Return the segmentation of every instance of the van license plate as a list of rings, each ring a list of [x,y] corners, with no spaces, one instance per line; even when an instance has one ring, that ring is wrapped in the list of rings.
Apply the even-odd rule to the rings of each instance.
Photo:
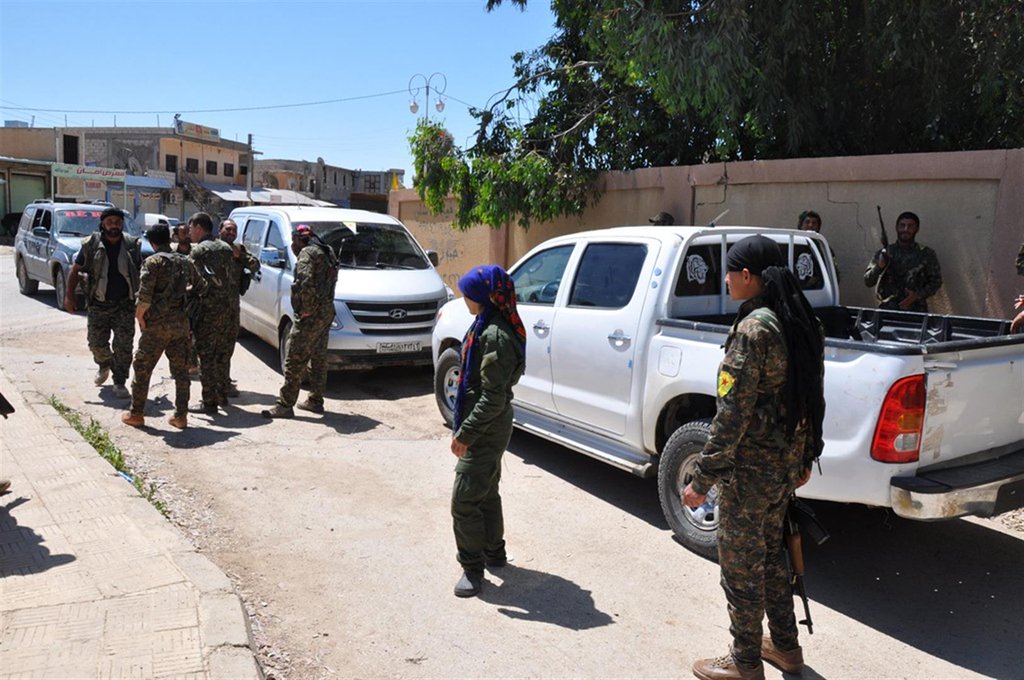
[[[377,343],[377,353],[407,353],[418,352],[420,349],[420,342],[386,342],[386,343]]]

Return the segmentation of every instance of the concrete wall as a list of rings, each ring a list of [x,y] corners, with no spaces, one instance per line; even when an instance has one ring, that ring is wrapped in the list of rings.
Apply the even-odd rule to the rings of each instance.
[[[429,239],[458,243],[444,269],[454,277],[480,261],[510,265],[532,247],[552,236],[594,228],[647,223],[647,218],[663,210],[674,214],[677,224],[706,224],[728,209],[718,224],[795,227],[798,213],[811,208],[822,215],[824,233],[834,248],[841,273],[841,297],[849,305],[874,306],[873,291],[862,284],[863,270],[879,245],[879,227],[876,206],[881,206],[890,238],[895,241],[895,216],[908,209],[922,218],[918,241],[935,249],[942,267],[944,285],[929,307],[942,313],[1010,317],[1014,296],[1024,289],[1024,280],[1015,275],[1014,258],[1024,239],[1024,149],[745,162],[647,169],[607,174],[601,179],[605,192],[599,202],[579,216],[533,225],[528,230],[475,228],[469,232],[444,231],[443,215],[431,223]],[[424,210],[413,189],[392,191],[389,212],[403,220],[421,241],[421,217],[408,222],[403,215],[418,216]]]
[[[0,128],[0,156],[38,160],[53,161],[57,160],[57,150],[55,132],[53,128],[5,128]]]

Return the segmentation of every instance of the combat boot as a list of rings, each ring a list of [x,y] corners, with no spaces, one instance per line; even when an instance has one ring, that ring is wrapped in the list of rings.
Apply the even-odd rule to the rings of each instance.
[[[126,398],[130,398],[131,394],[127,388],[124,384],[114,384],[112,389],[112,393],[114,397],[123,399]]]
[[[94,383],[96,386],[100,386],[104,384],[109,377],[110,373],[110,366],[100,366],[94,378]]]
[[[776,647],[770,636],[765,636],[762,640],[761,652],[762,658],[777,667],[785,673],[801,674],[804,664],[802,653],[802,648],[799,646],[792,650],[784,651]]]
[[[314,401],[308,398],[296,404],[296,408],[318,414],[323,414],[325,411],[324,405],[322,401]]]
[[[168,423],[172,426],[178,429],[185,429],[187,426],[187,415],[183,414],[179,415],[175,414],[168,419]]]
[[[144,415],[140,414],[135,414],[128,412],[123,414],[121,419],[124,424],[134,427],[141,427],[145,425]]]
[[[757,668],[745,668],[737,665],[731,654],[713,659],[702,659],[694,662],[692,669],[694,676],[702,680],[765,680],[763,663],[758,662]]]
[[[260,413],[263,417],[272,419],[287,418],[294,418],[294,412],[292,408],[279,405],[281,404],[276,404],[272,409],[264,410]]]
[[[464,571],[463,575],[454,587],[454,593],[457,597],[464,598],[472,597],[476,595],[480,592],[482,581],[482,574],[476,572]]]
[[[208,415],[216,415],[218,411],[217,405],[212,403],[208,404],[201,400],[189,407],[188,411],[195,413],[202,413]]]

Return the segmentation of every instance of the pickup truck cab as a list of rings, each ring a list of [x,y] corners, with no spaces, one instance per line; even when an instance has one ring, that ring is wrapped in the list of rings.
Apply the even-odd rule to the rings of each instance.
[[[390,216],[369,211],[303,206],[256,206],[234,209],[229,216],[237,223],[240,243],[262,263],[240,303],[241,325],[279,350],[280,367],[283,372],[293,314],[290,294],[296,258],[290,247],[294,226],[308,224],[338,255],[339,274],[335,292],[336,317],[330,329],[328,344],[329,369],[364,368],[386,365],[430,365],[430,337],[438,309],[453,297],[434,268],[437,254],[423,250],[401,222]]]
[[[926,520],[972,515],[988,516],[1024,505],[1024,335],[1009,335],[1009,321],[842,307],[826,239],[812,232],[754,227],[656,227],[609,228],[554,238],[534,248],[509,270],[517,289],[518,309],[527,330],[526,372],[514,390],[515,426],[640,476],[658,476],[661,504],[668,522],[685,546],[713,558],[716,549],[717,495],[713,489],[704,506],[693,511],[681,505],[679,496],[707,439],[716,407],[716,378],[725,340],[740,303],[729,299],[723,280],[728,246],[755,232],[777,241],[825,327],[825,447],[818,472],[798,494],[808,498],[890,507],[900,516]],[[458,350],[471,318],[461,299],[443,307],[433,337],[436,400],[449,423],[458,376]]]

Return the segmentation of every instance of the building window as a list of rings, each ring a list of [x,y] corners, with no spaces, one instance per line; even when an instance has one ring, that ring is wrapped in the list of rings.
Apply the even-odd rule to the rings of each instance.
[[[248,167],[245,165],[240,165],[239,171],[240,175],[245,176],[248,174]]]
[[[178,165],[178,157],[175,155],[167,154],[165,157],[165,171],[170,172],[176,172]]]
[[[364,191],[367,193],[380,193],[380,175],[369,175],[364,178]]]
[[[215,175],[217,172],[217,161],[206,161],[206,174],[211,175]]]
[[[229,177],[234,177],[234,165],[231,163],[223,163],[223,172],[224,176]]]
[[[79,164],[79,139],[77,135],[65,135],[63,137],[63,162],[70,164]]]
[[[185,165],[186,172],[193,173],[199,173],[199,163],[198,159],[194,158],[186,158],[186,167]]]

